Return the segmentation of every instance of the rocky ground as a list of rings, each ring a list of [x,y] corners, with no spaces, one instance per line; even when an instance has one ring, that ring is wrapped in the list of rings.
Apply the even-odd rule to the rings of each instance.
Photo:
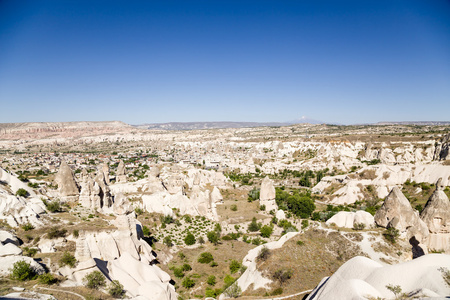
[[[61,123],[1,124],[0,129],[0,277],[0,294],[4,296],[47,299],[49,294],[58,299],[105,299],[121,297],[136,299],[179,299],[239,297],[243,299],[269,299],[291,295],[295,298],[322,299],[337,299],[335,295],[352,295],[357,298],[442,297],[450,294],[449,278],[450,230],[450,138],[448,125],[384,125],[339,126],[302,124],[289,126],[181,131],[141,130],[119,122],[86,122],[82,123]]]

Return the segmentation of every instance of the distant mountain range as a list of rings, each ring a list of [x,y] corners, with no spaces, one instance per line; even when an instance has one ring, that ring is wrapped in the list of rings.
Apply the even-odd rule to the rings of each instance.
[[[403,121],[401,122],[380,122],[373,124],[376,125],[431,125],[429,126],[438,125],[450,125],[450,121]]]
[[[259,127],[282,126],[286,126],[296,124],[306,123],[315,124],[322,124],[323,122],[311,119],[304,117],[303,118],[287,122],[230,122],[226,121],[220,122],[179,122],[157,123],[149,123],[137,125],[132,125],[137,128],[142,129],[169,130],[194,130],[209,129],[232,128],[240,128]]]

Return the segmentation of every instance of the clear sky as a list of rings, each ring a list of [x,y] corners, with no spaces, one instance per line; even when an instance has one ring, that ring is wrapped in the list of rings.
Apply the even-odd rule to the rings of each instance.
[[[60,0],[56,1],[24,0],[0,0],[0,122],[108,120],[120,120],[132,124],[178,121],[290,121],[304,116],[328,122],[347,124],[383,121],[450,121],[450,0],[374,0],[340,1],[336,0],[212,1],[130,1]]]

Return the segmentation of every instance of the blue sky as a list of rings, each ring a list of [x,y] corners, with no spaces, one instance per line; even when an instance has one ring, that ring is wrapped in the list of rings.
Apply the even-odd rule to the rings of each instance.
[[[132,124],[178,121],[290,121],[304,116],[328,122],[347,124],[383,121],[417,121],[421,120],[450,121],[450,1],[441,0],[353,1],[169,1],[39,1],[4,1],[0,2],[0,84],[1,122],[108,120],[120,120]]]

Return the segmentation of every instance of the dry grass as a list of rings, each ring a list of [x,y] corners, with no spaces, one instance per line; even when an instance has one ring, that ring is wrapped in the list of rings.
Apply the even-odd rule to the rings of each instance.
[[[208,286],[206,282],[209,275],[216,275],[216,285],[210,288],[222,288],[224,284],[223,280],[226,275],[230,274],[229,265],[232,259],[241,262],[250,249],[255,247],[244,242],[236,241],[221,241],[221,243],[216,246],[208,242],[202,246],[194,249],[184,249],[176,254],[174,254],[174,258],[166,265],[157,265],[172,276],[171,277],[175,282],[176,289],[179,294],[185,298],[193,298],[197,295],[205,296],[205,290]],[[182,287],[181,283],[184,278],[176,278],[173,272],[170,268],[174,266],[179,267],[185,263],[188,263],[192,268],[192,270],[185,273],[185,276],[190,276],[196,283],[194,287],[188,290]],[[199,255],[204,252],[209,252],[213,255],[214,260],[219,266],[213,267],[208,264],[202,264],[197,261]],[[241,275],[236,273],[230,275],[236,278]],[[181,260],[179,253],[183,253],[185,258]]]
[[[328,234],[325,231],[317,229],[311,229],[301,235],[299,235],[286,242],[283,247],[272,251],[272,255],[264,262],[258,264],[258,269],[262,271],[265,277],[272,278],[273,274],[278,270],[292,270],[293,273],[292,278],[282,285],[283,295],[293,294],[297,292],[314,288],[319,282],[324,277],[332,275],[342,264],[351,258],[358,255],[362,255],[361,249],[342,236],[340,232],[332,232]],[[267,291],[259,291],[247,290],[243,295],[250,296],[263,296]],[[274,281],[271,286],[272,290],[280,287],[279,283]],[[304,242],[299,246],[298,241]]]

